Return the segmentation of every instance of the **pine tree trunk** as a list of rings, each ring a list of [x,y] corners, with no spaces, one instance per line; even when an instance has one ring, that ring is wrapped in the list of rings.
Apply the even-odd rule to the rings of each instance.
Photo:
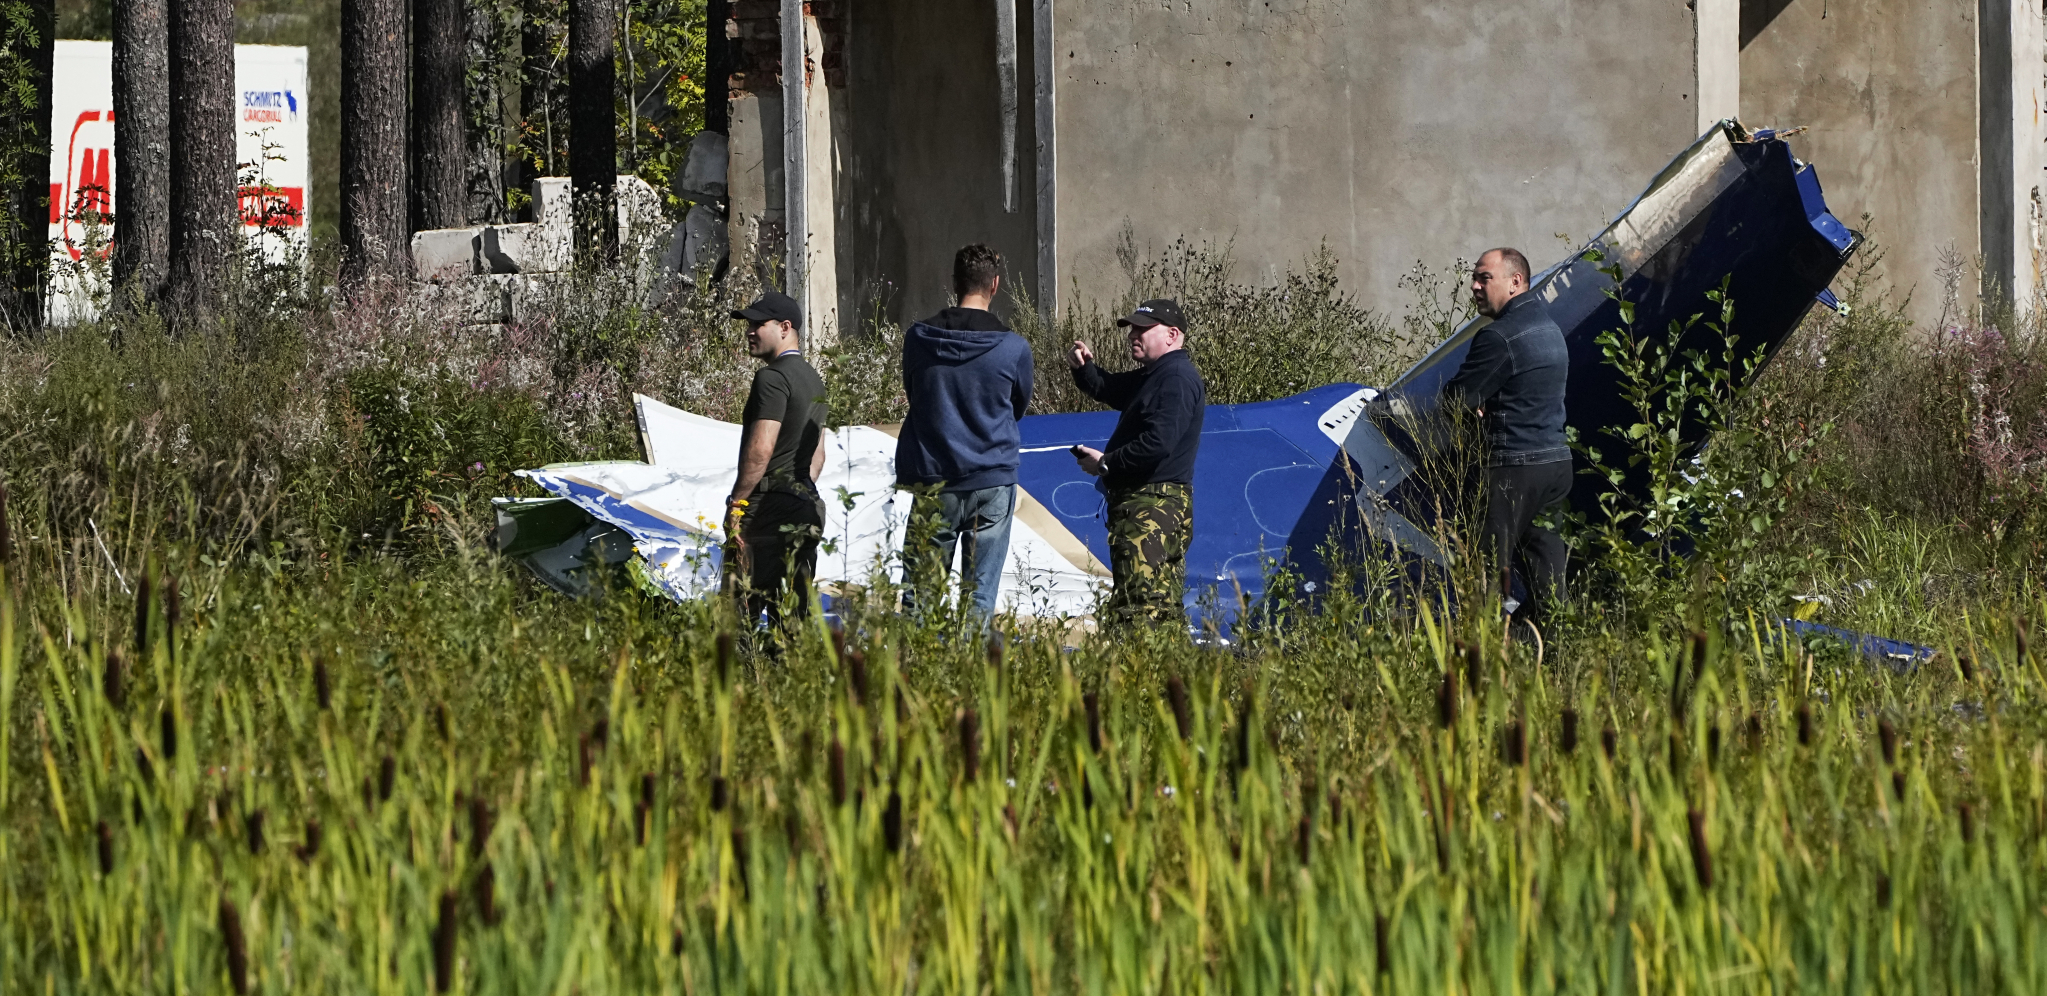
[[[113,0],[113,99],[115,118],[115,189],[119,198],[115,219],[112,266],[116,307],[132,304],[143,307],[160,303],[168,276],[170,217],[170,169],[169,12],[166,0]]]
[[[32,334],[41,329],[51,254],[49,236],[51,216],[66,206],[50,204],[50,149],[55,22],[55,0],[28,0],[28,31],[33,32],[35,44],[22,46],[28,92],[0,126],[1,155],[12,156],[21,182],[0,194],[5,200],[4,238],[0,242],[0,322],[11,333]],[[6,31],[11,43],[23,38],[20,27]]]
[[[179,324],[188,325],[216,312],[225,291],[230,255],[236,249],[237,203],[233,36],[233,0],[172,0],[169,25],[170,85],[169,143],[170,161],[169,297],[172,313]]]
[[[406,21],[404,0],[342,0],[341,191],[342,288],[353,294],[377,278],[410,277],[406,133],[407,101]]]
[[[412,230],[462,227],[468,222],[465,194],[467,23],[462,0],[414,0]]]
[[[614,186],[616,177],[615,12],[613,0],[569,0],[568,54],[571,108],[570,171],[576,216],[576,247],[579,258],[609,263],[618,253]]]

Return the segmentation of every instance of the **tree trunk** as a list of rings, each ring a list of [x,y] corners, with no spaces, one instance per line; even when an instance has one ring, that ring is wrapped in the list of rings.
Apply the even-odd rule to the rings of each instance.
[[[344,291],[355,293],[377,278],[410,277],[406,129],[407,99],[405,6],[403,0],[342,0],[341,231],[343,258],[340,279]]]
[[[706,29],[704,106],[705,130],[727,135],[729,129],[729,79],[735,69],[730,53],[732,47],[727,37],[727,29],[731,11],[729,0],[708,0],[706,7]]]
[[[169,27],[170,81],[169,149],[170,164],[169,298],[174,319],[185,327],[216,312],[224,291],[238,223],[234,101],[233,0],[173,0]]]
[[[615,11],[613,0],[569,0],[569,28],[568,51],[571,108],[570,167],[576,219],[575,234],[578,257],[608,264],[618,253],[614,185],[616,176]]]
[[[116,307],[160,304],[168,276],[170,217],[170,169],[169,15],[166,0],[113,0],[113,108],[115,115],[115,190],[119,199],[115,217],[112,267]]]
[[[467,23],[462,0],[413,0],[413,123],[412,230],[462,227],[468,223],[465,194]]]
[[[28,25],[9,25],[4,35],[9,48],[20,44],[26,88],[0,97],[7,119],[0,125],[1,155],[10,156],[21,180],[0,194],[5,200],[4,237],[0,243],[0,321],[10,333],[31,334],[41,329],[51,253],[49,235],[51,220],[66,206],[50,204],[50,149],[55,21],[55,0],[28,0]],[[24,29],[34,34],[34,45],[22,45]]]

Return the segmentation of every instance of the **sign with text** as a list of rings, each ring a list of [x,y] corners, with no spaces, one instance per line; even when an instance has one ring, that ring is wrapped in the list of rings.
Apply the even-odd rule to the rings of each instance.
[[[58,325],[92,317],[107,292],[113,215],[122,208],[113,170],[116,160],[112,90],[112,43],[61,39],[55,42],[49,218],[53,257],[48,318]],[[307,54],[303,46],[236,45],[235,95],[236,154],[242,233],[272,264],[302,260],[305,243],[310,117],[306,106]]]

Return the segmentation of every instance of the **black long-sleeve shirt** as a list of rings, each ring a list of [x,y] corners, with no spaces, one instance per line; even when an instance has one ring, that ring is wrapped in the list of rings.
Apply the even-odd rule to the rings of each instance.
[[[1074,383],[1083,393],[1123,414],[1104,449],[1104,482],[1111,487],[1129,487],[1152,483],[1191,483],[1206,406],[1206,387],[1187,350],[1181,349],[1165,355],[1149,365],[1122,373],[1108,374],[1092,361],[1073,371]]]

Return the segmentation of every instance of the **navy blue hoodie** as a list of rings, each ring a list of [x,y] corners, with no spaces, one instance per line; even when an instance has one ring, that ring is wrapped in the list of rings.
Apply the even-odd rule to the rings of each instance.
[[[902,367],[909,412],[899,435],[895,465],[898,485],[944,484],[944,491],[961,492],[1015,484],[1020,459],[1018,422],[1032,398],[1034,365],[1029,343],[980,309],[950,308],[909,328],[904,341]]]

